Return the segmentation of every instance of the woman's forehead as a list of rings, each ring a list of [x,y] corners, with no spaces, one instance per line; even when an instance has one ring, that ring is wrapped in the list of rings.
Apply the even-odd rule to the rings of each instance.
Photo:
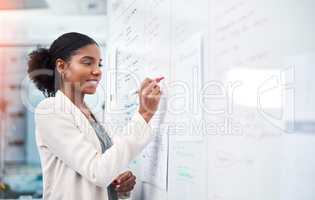
[[[101,53],[101,51],[99,47],[95,44],[91,44],[89,45],[88,45],[77,50],[75,54],[76,55],[81,57],[79,58],[83,57],[87,57],[96,59],[100,59]]]

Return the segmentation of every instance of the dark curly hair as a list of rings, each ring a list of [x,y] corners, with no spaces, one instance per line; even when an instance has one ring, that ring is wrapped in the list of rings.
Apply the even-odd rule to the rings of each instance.
[[[61,59],[65,61],[69,61],[76,51],[85,46],[92,44],[98,45],[93,39],[86,35],[79,33],[74,32],[70,32],[62,35],[55,40],[48,49],[44,48],[38,48],[29,54],[28,66],[28,70],[27,70],[29,77],[34,83],[39,90],[43,93],[45,97],[51,97],[55,96],[56,91],[60,88],[60,76],[57,70],[55,64],[57,59]]]

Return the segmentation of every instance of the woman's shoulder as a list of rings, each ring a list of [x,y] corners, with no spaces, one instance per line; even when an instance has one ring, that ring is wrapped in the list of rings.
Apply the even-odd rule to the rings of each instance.
[[[37,105],[34,111],[34,118],[36,122],[42,121],[41,122],[53,123],[57,123],[57,121],[65,121],[72,122],[73,119],[74,121],[74,117],[73,114],[69,111],[67,111],[72,109],[65,109],[65,107],[61,105],[60,104],[56,98],[57,97],[49,97],[45,99],[44,99],[40,102]]]
[[[35,114],[47,114],[53,111],[55,106],[55,98],[53,97],[49,97],[44,99],[38,103],[35,109]]]

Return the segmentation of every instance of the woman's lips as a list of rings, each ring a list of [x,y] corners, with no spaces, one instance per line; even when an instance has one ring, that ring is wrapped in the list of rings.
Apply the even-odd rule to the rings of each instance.
[[[97,86],[98,85],[98,81],[96,80],[87,80],[87,84],[90,85]]]

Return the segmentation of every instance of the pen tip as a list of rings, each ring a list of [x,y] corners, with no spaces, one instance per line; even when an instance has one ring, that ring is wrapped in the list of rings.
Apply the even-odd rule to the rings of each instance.
[[[165,78],[163,77],[160,77],[155,79],[157,80],[155,81],[159,82]]]

